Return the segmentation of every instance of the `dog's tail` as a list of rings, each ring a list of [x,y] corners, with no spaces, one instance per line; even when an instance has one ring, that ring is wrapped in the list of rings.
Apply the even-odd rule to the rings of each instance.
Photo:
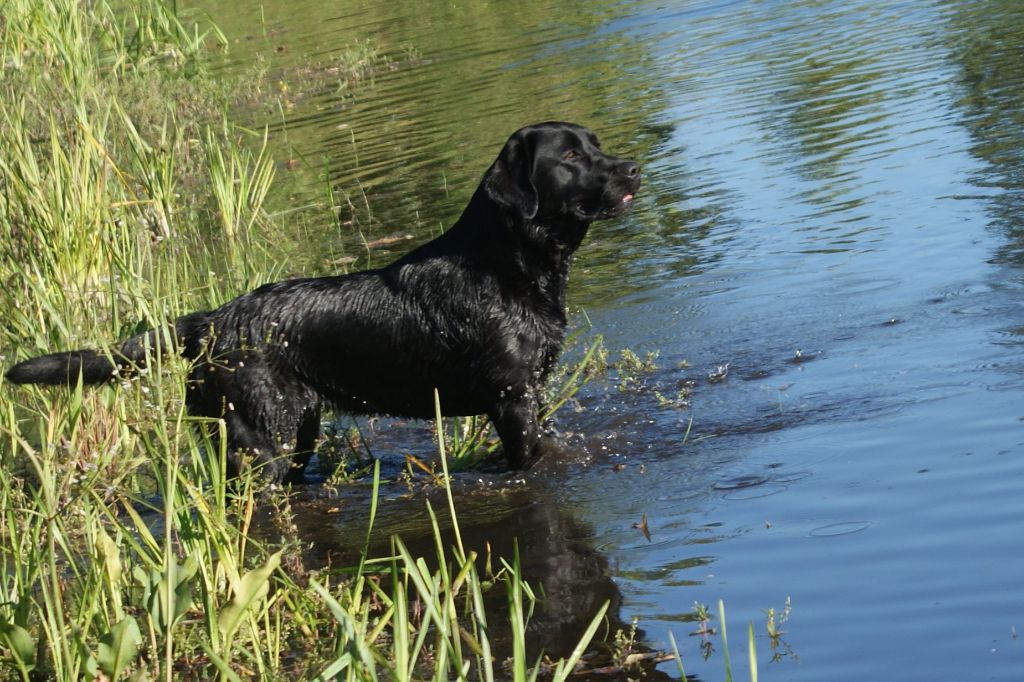
[[[181,352],[198,344],[197,338],[206,320],[206,313],[193,313],[177,319],[174,323],[173,336],[170,329],[156,329],[147,331],[121,342],[119,346],[108,351],[85,349],[49,354],[29,359],[16,364],[6,372],[5,379],[16,384],[76,385],[80,376],[84,384],[99,384],[109,381],[117,376],[130,376],[145,367],[147,358],[163,354],[173,349]]]

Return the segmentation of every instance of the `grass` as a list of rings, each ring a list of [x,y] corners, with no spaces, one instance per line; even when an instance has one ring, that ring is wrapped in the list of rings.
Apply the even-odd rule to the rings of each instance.
[[[449,487],[449,468],[473,467],[496,441],[483,420],[437,420],[440,474],[455,532],[454,547],[445,546],[434,510],[427,504],[435,541],[435,557],[414,556],[397,536],[388,557],[369,557],[380,467],[373,468],[374,494],[368,502],[370,522],[359,563],[345,571],[309,570],[303,565],[301,541],[290,521],[290,497],[248,473],[233,482],[224,479],[225,454],[202,436],[225,426],[188,416],[184,408],[183,359],[153,357],[143,377],[91,390],[0,386],[0,680],[222,679],[413,680],[567,679],[602,623],[606,603],[567,658],[551,662],[526,649],[526,633],[536,597],[523,578],[518,555],[495,560],[464,551]],[[212,306],[280,275],[280,265],[264,244],[275,244],[282,228],[265,207],[276,174],[264,132],[246,130],[228,122],[231,89],[205,74],[204,53],[225,40],[214,28],[202,33],[157,0],[141,0],[127,7],[102,0],[8,0],[0,24],[0,304],[0,364],[54,349],[101,345],[182,313]],[[579,346],[579,362],[562,368],[546,399],[552,412],[572,400],[582,383],[608,363],[599,337]],[[353,48],[352,61],[327,64],[309,76],[309,88],[324,87],[325,76],[350,89],[381,58],[370,44]],[[508,664],[496,660],[495,618],[506,620],[511,639]],[[496,614],[485,606],[485,593],[504,589],[506,606]]]
[[[505,585],[513,641],[513,679],[532,679],[523,642],[533,597],[522,577],[516,556],[495,575],[479,575],[477,556],[465,553],[459,540],[451,551],[443,546],[437,520],[428,504],[438,553],[433,571],[395,537],[393,556],[374,561],[364,559],[348,577],[303,571],[294,544],[273,548],[249,534],[262,492],[251,474],[229,486],[217,456],[209,457],[188,428],[179,430],[183,442],[166,443],[160,430],[142,439],[149,471],[159,490],[159,504],[90,472],[60,461],[55,448],[46,453],[20,442],[20,453],[30,460],[32,477],[0,476],[6,551],[0,557],[4,607],[0,612],[0,644],[9,654],[2,659],[11,678],[117,679],[129,671],[153,678],[286,679],[450,679],[451,675],[494,679],[496,674],[483,598],[484,589]],[[85,394],[79,388],[48,418],[71,436],[66,448],[77,451],[75,420]],[[602,621],[600,611],[573,656],[577,658]],[[560,662],[554,679],[565,679],[575,664],[573,658]],[[6,437],[16,437],[17,422],[8,417],[2,428]],[[180,412],[171,419],[182,426],[189,420]],[[380,575],[390,578],[390,591],[381,587]],[[423,616],[414,619],[411,604],[418,604]],[[183,450],[192,455],[184,459],[168,454]]]
[[[538,667],[524,646],[533,597],[514,556],[490,574],[460,545],[445,547],[432,512],[437,552],[433,569],[395,537],[392,556],[372,560],[366,555],[350,572],[309,571],[302,564],[300,538],[288,531],[289,497],[249,474],[229,483],[223,475],[225,454],[204,440],[184,407],[183,360],[154,357],[144,377],[93,390],[0,387],[0,679],[397,679],[506,678],[495,657],[484,591],[505,588],[513,645],[511,675],[516,681],[536,678]],[[157,0],[134,2],[129,9],[100,0],[87,5],[71,0],[9,0],[0,27],[0,287],[2,364],[56,348],[94,346],[192,310],[214,305],[279,275],[273,257],[263,249],[279,228],[263,205],[275,177],[265,134],[234,127],[225,118],[227,96],[203,73],[203,52],[223,39],[215,30],[200,34]],[[260,514],[283,530],[273,543],[252,532]],[[574,668],[572,657],[554,665],[555,679],[565,679]],[[572,656],[578,658],[600,623],[600,613]],[[347,87],[362,73],[333,66]],[[438,441],[447,482],[447,459],[444,438]],[[363,63],[375,57],[365,45],[358,52]]]

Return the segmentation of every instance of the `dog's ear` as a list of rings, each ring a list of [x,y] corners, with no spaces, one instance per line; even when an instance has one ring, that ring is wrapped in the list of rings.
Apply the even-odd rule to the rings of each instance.
[[[501,206],[519,215],[526,220],[534,218],[538,210],[538,199],[537,192],[532,180],[533,155],[531,144],[523,131],[519,131],[509,139],[496,160],[488,171],[484,179],[484,187],[488,196]]]

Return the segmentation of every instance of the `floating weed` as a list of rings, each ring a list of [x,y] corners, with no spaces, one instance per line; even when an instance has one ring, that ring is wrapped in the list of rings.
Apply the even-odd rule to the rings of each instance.
[[[649,352],[642,358],[629,348],[621,350],[619,360],[612,365],[618,373],[620,391],[635,391],[641,389],[643,385],[643,375],[653,373],[657,368],[656,362],[658,355],[657,351]]]
[[[693,612],[695,619],[701,623],[701,635],[708,630],[707,625],[712,618],[708,606],[696,600],[693,605]],[[713,635],[713,630],[710,631]]]
[[[643,359],[633,351],[627,348],[621,351],[619,361],[615,363],[615,367],[620,371],[633,372],[637,373],[642,372],[647,373],[655,371],[657,367],[656,361],[659,355],[659,351],[649,351]]]
[[[693,617],[701,622],[701,629],[690,635],[700,635],[703,639],[701,647],[703,657],[706,661],[713,651],[709,642],[709,637],[720,634],[723,660],[723,679],[727,682],[732,682],[733,678],[732,663],[728,643],[724,601],[718,600],[718,617],[719,625],[718,629],[708,627],[708,623],[712,617],[707,606],[699,602],[695,602]],[[755,633],[752,621],[748,624],[747,635],[747,659],[750,682],[758,682],[758,668]],[[683,661],[674,635],[670,631],[669,636],[672,653],[676,661],[681,680],[689,679],[685,672]]]
[[[785,658],[791,658],[799,662],[799,657],[792,648],[782,637],[786,633],[780,627],[787,622],[791,613],[791,599],[787,596],[781,612],[776,612],[774,608],[765,609],[766,621],[766,630],[772,652],[771,662],[777,662]]]
[[[695,383],[691,380],[686,380],[677,391],[675,397],[668,397],[656,390],[653,393],[658,403],[659,407],[675,409],[688,409],[691,405],[691,399],[694,389]]]

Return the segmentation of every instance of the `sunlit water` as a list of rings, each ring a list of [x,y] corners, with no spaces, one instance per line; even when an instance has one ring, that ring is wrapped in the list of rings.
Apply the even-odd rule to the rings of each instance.
[[[598,131],[607,149],[642,161],[646,181],[629,218],[594,226],[576,264],[571,299],[611,347],[661,353],[642,390],[621,392],[612,384],[591,386],[580,411],[560,416],[574,454],[527,485],[465,483],[462,524],[467,535],[507,552],[516,534],[530,575],[549,595],[534,638],[558,649],[602,602],[612,598],[618,624],[637,618],[648,646],[665,649],[673,632],[690,674],[722,679],[721,646],[704,662],[692,615],[694,602],[726,604],[736,666],[744,680],[746,623],[754,622],[763,680],[1021,680],[1024,669],[1024,443],[1024,6],[1017,2],[730,2],[458,3],[322,3],[305,0],[209,11],[233,40],[225,71],[242,73],[259,53],[280,83],[253,121],[269,126],[282,163],[278,171],[297,206],[295,244],[280,247],[296,270],[317,271],[346,254],[366,260],[361,240],[414,235],[370,259],[378,265],[451,224],[507,135],[521,125],[549,118],[579,121]],[[367,38],[393,58],[360,88],[302,87],[297,72]],[[302,530],[314,541],[313,559],[357,547],[366,496],[358,489],[331,523],[323,502],[297,506]],[[382,502],[381,532],[424,533],[422,500],[402,501],[395,494]],[[788,596],[793,604],[778,662],[771,659],[763,609],[781,610]],[[662,407],[654,391],[671,398],[694,381],[688,406]],[[330,186],[341,211],[315,210]],[[427,441],[427,431],[411,429],[401,437]],[[646,514],[651,538],[634,527]],[[707,378],[728,364],[723,381]]]

